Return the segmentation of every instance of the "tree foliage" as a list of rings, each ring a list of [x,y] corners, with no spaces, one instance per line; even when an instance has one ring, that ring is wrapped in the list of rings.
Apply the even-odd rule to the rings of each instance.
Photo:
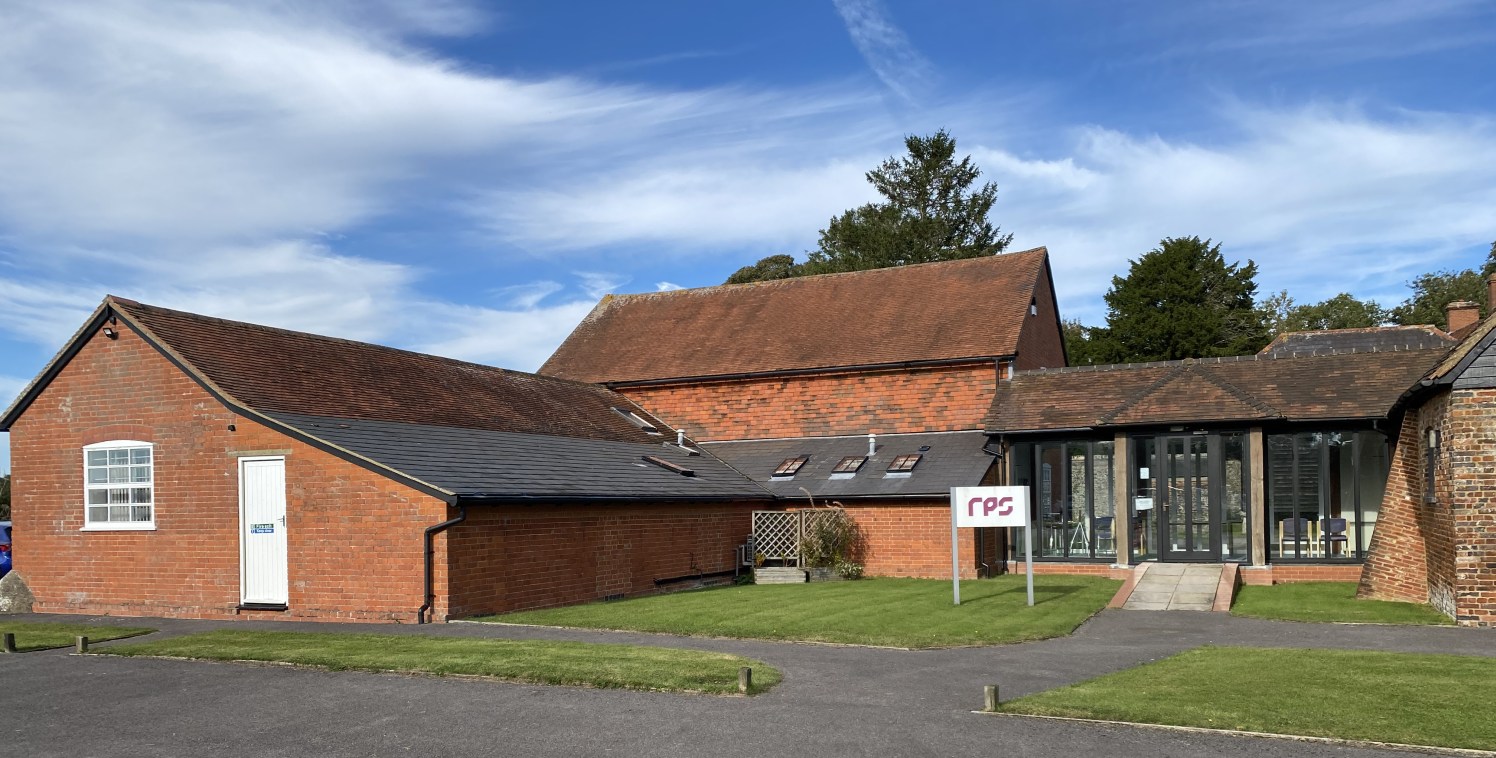
[[[820,233],[818,248],[808,253],[807,261],[797,264],[790,255],[769,256],[734,273],[727,281],[733,283],[770,280],[802,275],[874,269],[917,263],[969,258],[1001,253],[1013,236],[1004,234],[988,219],[997,195],[997,186],[990,182],[974,187],[981,173],[969,156],[956,160],[956,141],[944,129],[931,136],[908,135],[905,140],[907,155],[891,157],[865,175],[884,200],[854,208],[834,217]]]
[[[1454,301],[1470,301],[1480,305],[1482,316],[1491,313],[1486,281],[1492,274],[1496,274],[1496,243],[1493,243],[1486,261],[1479,271],[1471,269],[1441,271],[1423,274],[1408,283],[1414,294],[1390,312],[1393,321],[1403,325],[1432,324],[1442,329],[1448,329],[1445,306]]]
[[[1257,264],[1249,260],[1245,265],[1225,263],[1220,244],[1194,237],[1164,238],[1158,247],[1132,262],[1127,277],[1113,277],[1111,289],[1105,296],[1108,309],[1106,333],[1093,336],[1099,355],[1109,362],[1151,361],[1250,354],[1267,343],[1267,330],[1260,311],[1255,306]]]
[[[726,280],[725,284],[737,284],[760,281],[767,281],[794,277],[802,275],[800,271],[801,265],[796,263],[792,255],[784,254],[776,254],[761,259],[754,264],[740,268]]]
[[[9,520],[11,507],[11,476],[8,474],[0,478],[0,520]]]
[[[1086,327],[1077,319],[1062,320],[1062,331],[1065,343],[1068,365],[1073,366],[1104,364],[1109,361],[1105,346],[1110,336],[1105,327]]]
[[[1372,327],[1384,325],[1392,320],[1391,312],[1372,300],[1360,300],[1348,293],[1341,293],[1318,303],[1295,305],[1286,291],[1281,291],[1265,299],[1260,309],[1263,313],[1271,336],[1288,332]]]

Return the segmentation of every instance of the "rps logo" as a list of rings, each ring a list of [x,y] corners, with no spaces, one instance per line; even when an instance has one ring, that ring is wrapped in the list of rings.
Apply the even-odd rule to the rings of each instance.
[[[988,497],[984,498],[974,497],[967,502],[967,516],[977,516],[977,509],[981,507],[981,516],[985,517],[992,516],[994,513],[999,516],[1010,516],[1014,511],[1013,497]]]

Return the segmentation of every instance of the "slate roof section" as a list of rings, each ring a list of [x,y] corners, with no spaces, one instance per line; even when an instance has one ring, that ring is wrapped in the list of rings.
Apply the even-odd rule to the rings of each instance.
[[[1456,338],[1431,325],[1408,325],[1363,328],[1290,332],[1279,335],[1258,354],[1276,357],[1285,357],[1343,352],[1380,352],[1454,347]]]
[[[1295,357],[1251,356],[1020,372],[1000,383],[985,426],[990,433],[1014,433],[1211,422],[1284,421],[1318,421],[1386,418],[1401,395],[1449,351],[1443,348],[1386,352],[1333,354]]]
[[[1040,249],[972,259],[752,283],[603,298],[542,367],[540,374],[589,382],[623,383],[683,378],[799,371],[840,367],[1012,356],[1017,352],[1020,333],[1042,277],[1048,276],[1047,250]]]
[[[570,499],[607,500],[618,499],[675,500],[770,500],[770,493],[710,454],[690,455],[673,445],[573,438],[371,420],[275,413],[271,417],[344,449],[454,493],[464,499],[513,501]],[[642,461],[643,456],[655,456],[692,470],[695,476],[685,476]]]
[[[867,436],[828,437],[712,442],[701,443],[701,447],[783,499],[804,499],[803,487],[820,499],[857,498],[948,497],[951,486],[979,486],[994,457],[981,451],[988,438],[982,431],[942,433],[877,435],[877,451],[852,478],[831,479],[832,470],[844,457],[867,455]],[[916,453],[923,456],[908,477],[884,477],[889,464],[899,455]],[[770,475],[783,460],[800,455],[810,455],[810,459],[793,478],[776,480]]]
[[[228,395],[258,411],[379,420],[484,430],[631,442],[659,441],[611,409],[616,406],[650,418],[630,401],[606,388],[359,342],[215,318],[112,298],[113,306],[138,323]],[[663,431],[665,425],[651,419]]]

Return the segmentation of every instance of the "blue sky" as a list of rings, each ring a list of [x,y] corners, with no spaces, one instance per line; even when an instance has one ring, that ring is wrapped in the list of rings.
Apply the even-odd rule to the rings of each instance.
[[[0,395],[14,398],[107,292],[171,307],[388,344],[521,369],[534,369],[602,294],[718,284],[736,268],[777,252],[804,253],[831,215],[874,198],[862,173],[902,148],[903,135],[948,128],[1000,190],[993,217],[1019,248],[1049,246],[1063,315],[1098,324],[1110,278],[1166,236],[1198,235],[1222,242],[1228,258],[1257,260],[1262,293],[1286,289],[1301,303],[1347,291],[1392,305],[1406,297],[1405,281],[1424,271],[1478,266],[1496,233],[1496,5],[1466,0],[1271,2],[1048,2],[470,3],[459,0],[329,0],[325,3],[105,1],[0,5]]]

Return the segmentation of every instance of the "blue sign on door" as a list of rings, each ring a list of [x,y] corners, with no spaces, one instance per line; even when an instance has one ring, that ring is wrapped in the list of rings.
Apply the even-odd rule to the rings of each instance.
[[[267,523],[265,524],[251,524],[251,534],[274,534],[274,523]]]

